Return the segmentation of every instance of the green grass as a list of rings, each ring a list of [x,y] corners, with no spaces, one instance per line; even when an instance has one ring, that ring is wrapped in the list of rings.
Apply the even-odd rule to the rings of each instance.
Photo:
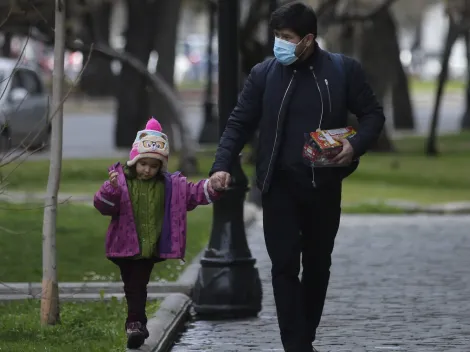
[[[425,204],[458,201],[470,201],[470,141],[470,132],[458,135],[440,136],[439,141],[439,148],[441,155],[437,157],[424,157],[424,140],[420,137],[411,137],[396,142],[398,153],[388,154],[378,154],[372,153],[363,157],[358,170],[344,182],[344,193],[343,198],[345,202],[362,202],[370,200],[377,200],[381,201],[394,199],[399,200],[405,200]]]
[[[437,88],[437,79],[428,81],[420,80],[413,78],[409,78],[409,86],[412,93],[431,93],[436,92]],[[464,81],[452,80],[447,82],[444,89],[446,93],[464,93],[466,88],[466,84]]]
[[[113,159],[80,159],[76,160],[63,160],[60,192],[89,193],[95,193],[108,176],[107,168],[119,160]],[[0,171],[9,190],[34,191],[45,191],[49,172],[49,160],[33,161],[26,160],[23,164],[13,163],[0,167]],[[193,179],[207,177],[207,173],[212,164],[214,153],[201,153],[198,158],[199,168],[204,173]],[[178,159],[177,155],[171,157],[169,163],[169,170],[177,170],[178,166]],[[121,160],[122,164],[126,160]]]
[[[99,352],[105,351],[122,352],[126,351],[125,346],[126,339],[124,329],[124,322],[126,314],[126,302],[114,300],[107,302],[75,303],[61,303],[61,324],[49,327],[41,327],[40,322],[40,302],[35,300],[27,300],[18,302],[6,303],[0,303],[0,351],[13,352]],[[149,317],[158,309],[159,302],[152,302],[147,305],[147,313]]]
[[[206,88],[207,82],[208,81],[197,82],[199,81],[184,81],[179,84],[178,84],[177,88],[180,90],[203,90]]]
[[[102,216],[94,208],[84,205],[64,204],[59,207],[58,215],[57,236],[58,276],[59,282],[88,280],[92,281],[119,280],[119,272],[116,266],[105,258],[104,244],[106,231],[110,218]],[[7,282],[40,282],[42,277],[42,232],[43,210],[39,204],[29,204],[16,205],[4,203],[0,203],[0,281]],[[153,272],[153,280],[159,279],[171,281],[175,280],[187,264],[207,245],[210,232],[212,213],[211,206],[199,207],[188,214],[188,224],[186,264],[176,260],[170,260],[157,264]]]
[[[108,173],[107,168],[120,160],[110,159],[76,159],[74,160],[64,160],[62,166],[60,192],[67,193],[83,193],[94,194],[108,177]],[[49,160],[31,161],[26,160],[23,164],[17,163],[10,163],[2,166],[0,163],[0,179],[0,187],[5,187],[8,191],[37,192],[45,192],[49,173]],[[198,162],[200,174],[190,177],[189,180],[196,181],[208,177],[208,173],[212,165],[214,157],[214,152],[198,153]],[[178,156],[173,154],[168,167],[170,171],[174,171],[178,170]],[[253,171],[253,166],[249,165],[245,165],[245,169],[250,175]],[[122,164],[126,160],[121,160]]]
[[[424,204],[460,201],[470,201],[470,132],[466,132],[456,135],[439,136],[438,145],[440,153],[439,157],[427,157],[424,152],[425,140],[421,137],[407,137],[396,141],[397,153],[388,153],[384,154],[370,153],[363,157],[358,170],[344,182],[344,193],[343,198],[346,203],[352,202],[356,203],[397,199]],[[61,192],[68,193],[81,193],[94,194],[107,176],[107,166],[112,164],[115,160],[65,160],[63,166],[61,188]],[[9,190],[34,191],[44,191],[48,175],[48,161],[30,161],[19,167],[7,178]],[[198,155],[201,174],[191,179],[198,179],[206,177],[213,161],[213,152]],[[8,165],[0,169],[5,175],[11,172],[16,165]],[[172,156],[169,170],[176,170],[178,159]],[[249,177],[254,171],[253,166],[244,164],[244,169]]]

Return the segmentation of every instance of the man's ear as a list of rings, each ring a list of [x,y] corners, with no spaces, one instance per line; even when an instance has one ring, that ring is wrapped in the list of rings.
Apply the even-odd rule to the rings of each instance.
[[[308,34],[307,38],[307,42],[309,43],[305,44],[309,47],[310,47],[315,44],[314,43],[316,38],[317,37],[313,34]]]

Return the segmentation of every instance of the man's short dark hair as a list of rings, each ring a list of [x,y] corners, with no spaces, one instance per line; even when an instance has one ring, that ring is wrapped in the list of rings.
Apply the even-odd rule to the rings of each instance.
[[[289,29],[291,30],[301,37],[303,37],[310,33],[317,35],[317,17],[312,7],[300,2],[293,2],[282,6],[275,10],[271,15],[270,22],[270,26],[272,30],[278,30]]]

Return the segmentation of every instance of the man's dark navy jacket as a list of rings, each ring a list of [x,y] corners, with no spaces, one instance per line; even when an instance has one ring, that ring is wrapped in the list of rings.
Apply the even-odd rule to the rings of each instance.
[[[264,194],[268,191],[273,172],[279,165],[280,150],[286,145],[286,138],[303,138],[303,136],[286,136],[284,132],[291,112],[302,113],[308,118],[312,118],[323,129],[347,127],[348,110],[357,116],[359,124],[358,132],[350,141],[355,153],[354,158],[360,157],[376,142],[382,130],[385,119],[382,108],[367,82],[361,65],[354,59],[341,55],[343,67],[339,67],[335,55],[321,49],[317,45],[314,54],[302,64],[285,66],[273,59],[269,59],[254,66],[244,85],[237,104],[228,120],[225,130],[222,136],[210,174],[219,171],[230,172],[231,166],[251,136],[259,127],[259,136],[256,167],[256,184]],[[315,183],[319,186],[333,182],[338,182],[351,173],[357,168],[357,161],[348,167],[315,168]],[[295,88],[309,74],[316,89],[308,87],[310,99],[294,99],[299,94],[305,94]],[[300,156],[301,150],[295,151]],[[303,133],[313,132],[309,130]]]

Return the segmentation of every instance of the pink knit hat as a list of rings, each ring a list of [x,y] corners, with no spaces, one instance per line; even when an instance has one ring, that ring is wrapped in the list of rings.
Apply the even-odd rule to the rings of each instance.
[[[126,165],[131,166],[135,165],[137,161],[143,158],[151,158],[159,160],[162,162],[162,166],[161,171],[166,172],[168,163],[169,151],[169,146],[168,137],[162,132],[162,128],[160,124],[153,116],[147,123],[145,129],[138,132],[130,153],[130,158]]]

